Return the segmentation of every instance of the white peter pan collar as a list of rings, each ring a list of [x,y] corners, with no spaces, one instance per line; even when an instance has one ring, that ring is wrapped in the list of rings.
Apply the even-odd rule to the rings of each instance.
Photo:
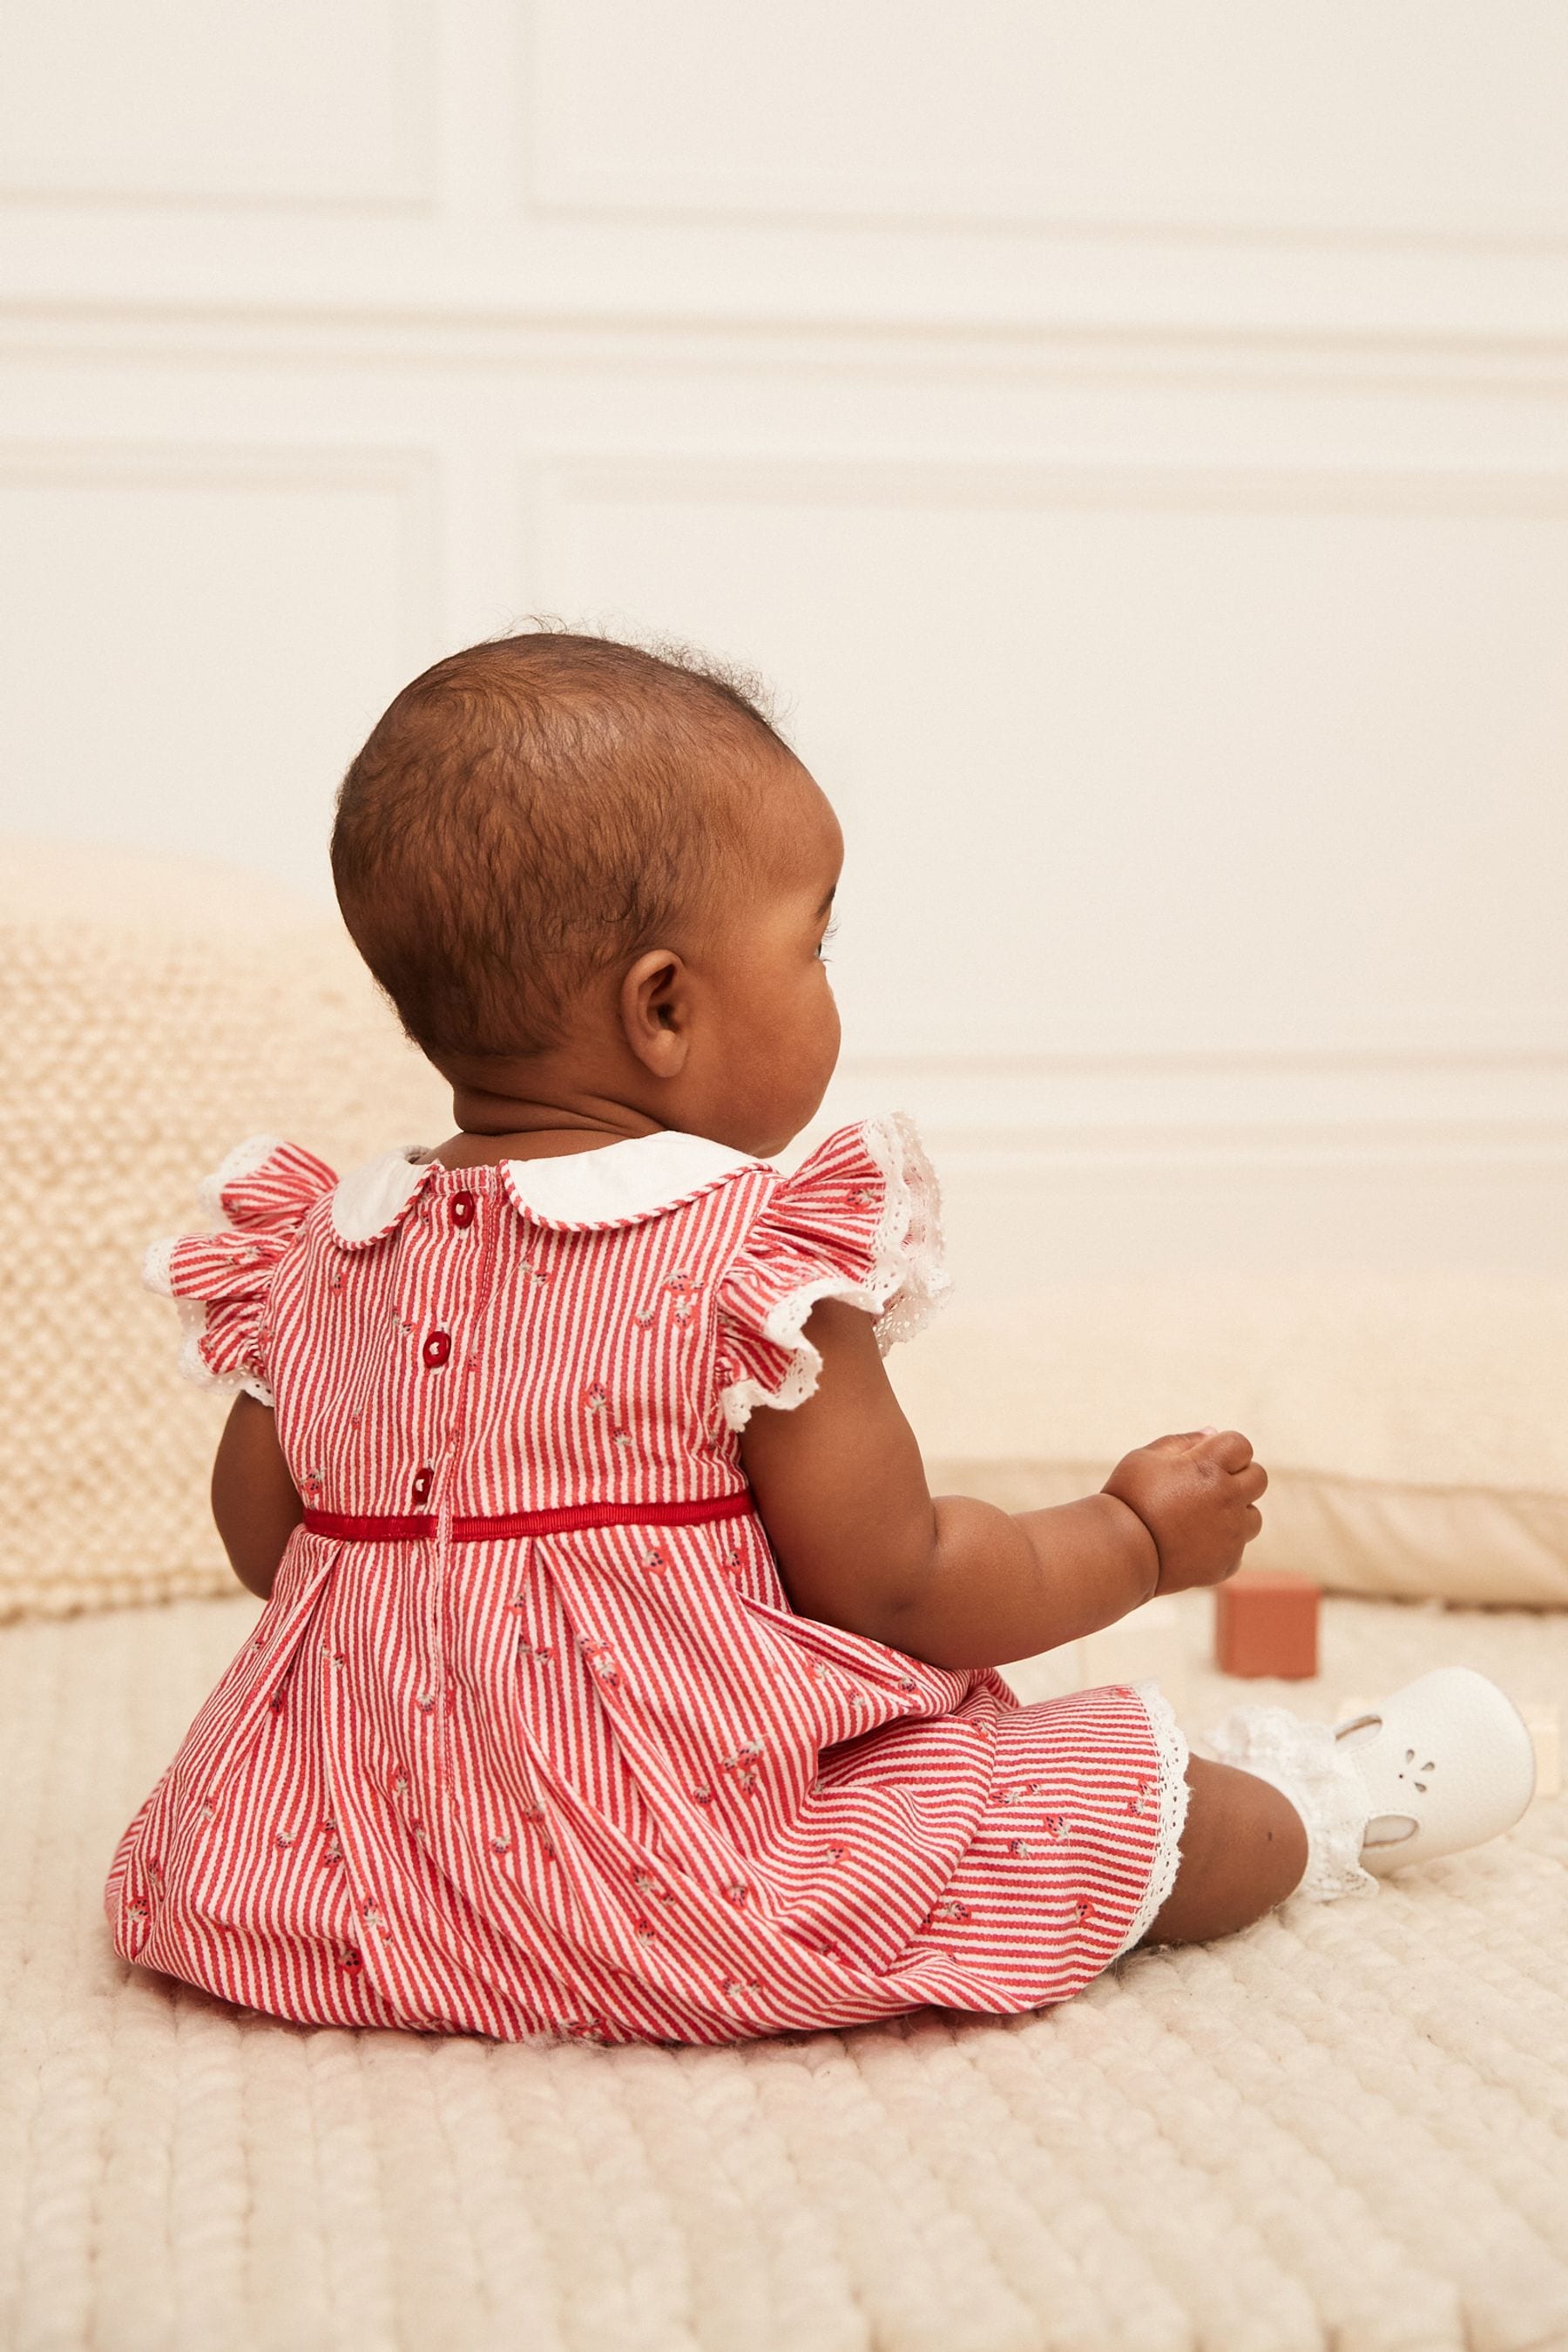
[[[500,1162],[505,1187],[519,1212],[532,1222],[573,1230],[636,1223],[687,1201],[740,1171],[767,1164],[707,1139],[668,1129],[594,1150],[553,1159]],[[426,1147],[408,1147],[381,1155],[342,1178],[332,1197],[331,1222],[336,1239],[350,1246],[378,1239],[395,1223],[417,1192],[434,1172],[447,1173]]]

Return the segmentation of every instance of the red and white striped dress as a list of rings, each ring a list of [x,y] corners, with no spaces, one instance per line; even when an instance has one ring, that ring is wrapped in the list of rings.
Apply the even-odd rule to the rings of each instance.
[[[1023,1707],[994,1671],[946,1671],[793,1612],[740,1468],[736,1432],[759,1402],[788,1408],[811,1392],[820,1362],[802,1329],[817,1298],[848,1298],[877,1316],[884,1340],[914,1328],[943,1286],[931,1171],[907,1122],[887,1118],[838,1132],[792,1177],[702,1139],[664,1133],[568,1159],[449,1171],[424,1152],[390,1153],[343,1181],[296,1146],[263,1139],[231,1156],[206,1194],[226,1223],[154,1251],[148,1277],[184,1304],[197,1373],[275,1403],[279,1439],[309,1516],[289,1539],[267,1610],[119,1845],[106,1899],[119,1952],[240,2003],[299,2022],[709,2043],[788,2029],[844,2026],[929,2004],[1008,2013],[1070,1997],[1142,1935],[1173,1883],[1185,1798],[1185,1745],[1155,1685],[1106,1686]]]

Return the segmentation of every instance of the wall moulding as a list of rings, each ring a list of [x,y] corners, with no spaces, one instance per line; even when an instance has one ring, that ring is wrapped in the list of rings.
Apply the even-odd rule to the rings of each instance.
[[[674,373],[830,373],[878,382],[1004,382],[1148,383],[1230,389],[1558,397],[1568,388],[1568,329],[1543,326],[1537,333],[1415,327],[1220,323],[1206,319],[1117,326],[1084,320],[837,320],[784,307],[775,315],[724,315],[722,309],[650,308],[642,290],[624,305],[586,296],[572,305],[500,287],[459,303],[414,287],[395,302],[358,283],[328,301],[281,299],[275,291],[226,286],[221,299],[130,291],[39,298],[0,289],[0,351],[14,359],[249,366],[276,363],[342,368],[639,369],[654,379]]]
[[[929,457],[871,461],[776,456],[714,458],[621,452],[549,461],[538,468],[540,512],[544,519],[574,503],[658,504],[673,499],[709,505],[955,506],[969,509],[1066,508],[1279,512],[1395,512],[1568,517],[1568,467],[1513,468],[1476,463],[1428,466],[1296,464],[1231,467],[1180,464],[996,462],[985,458],[954,459],[949,450],[933,450]]]
[[[753,182],[741,197],[726,199],[727,183],[719,175],[641,173],[574,161],[565,165],[542,162],[526,176],[525,206],[542,220],[625,226],[646,223],[710,231],[796,229],[842,236],[870,230],[933,239],[957,232],[1000,240],[1169,255],[1172,249],[1238,255],[1274,251],[1306,257],[1428,255],[1463,260],[1494,256],[1568,257],[1568,226],[1543,218],[1516,226],[1403,226],[1389,222],[1243,220],[1156,216],[1098,217],[1043,206],[1018,185],[838,179],[809,190],[783,179]]]
[[[1375,1086],[1348,1065],[1335,1070],[1329,1056],[1314,1057],[1315,1076],[1302,1076],[1301,1058],[1251,1056],[1195,1068],[1180,1055],[1141,1057],[1138,1076],[1113,1061],[1067,1068],[1066,1058],[1032,1069],[1015,1061],[940,1076],[916,1059],[847,1057],[835,1082],[827,1124],[883,1106],[908,1109],[929,1138],[993,1166],[1346,1165],[1568,1166],[1568,1055],[1522,1064],[1517,1057],[1468,1064],[1447,1083],[1434,1083],[1429,1060],[1415,1056],[1406,1068],[1386,1058]]]
[[[237,488],[384,488],[416,499],[430,497],[436,464],[428,449],[282,443],[227,443],[196,438],[163,441],[65,440],[34,439],[14,435],[0,436],[0,474],[12,480],[46,481],[91,486],[125,482]]]
[[[155,8],[127,12],[87,5],[16,17],[8,31],[0,90],[0,206],[36,213],[45,206],[114,215],[128,207],[195,216],[260,212],[288,217],[422,216],[435,209],[438,178],[435,64],[439,51],[439,12],[434,0],[339,0],[328,10],[303,0],[276,0],[255,12]]]
[[[1319,257],[1358,251],[1525,254],[1568,252],[1568,196],[1552,102],[1565,56],[1561,28],[1543,9],[1495,13],[1468,5],[1369,11],[1326,0],[1310,13],[1266,4],[1157,12],[1101,0],[1058,0],[1050,10],[999,0],[972,24],[936,11],[922,23],[890,6],[801,5],[788,21],[694,0],[677,17],[627,17],[601,0],[539,0],[517,23],[525,201],[547,217],[742,228],[952,233],[1116,247],[1299,250]]]
[[[444,569],[439,471],[435,455],[428,447],[297,443],[263,444],[204,440],[73,441],[0,434],[0,483],[28,488],[71,489],[158,488],[176,491],[310,492],[324,496],[369,490],[395,500],[400,553],[396,587],[403,656],[411,666],[427,661],[436,635]]]
[[[1273,1125],[1192,1122],[1079,1127],[1016,1117],[1007,1125],[993,1127],[944,1117],[939,1109],[914,1114],[923,1135],[994,1165],[1111,1166],[1212,1165],[1307,1168],[1321,1165],[1427,1166],[1442,1161],[1470,1168],[1568,1168],[1568,1114],[1560,1109],[1537,1120],[1501,1124],[1489,1119],[1351,1124],[1302,1118]],[[905,1098],[894,1090],[884,1090],[896,1108]]]

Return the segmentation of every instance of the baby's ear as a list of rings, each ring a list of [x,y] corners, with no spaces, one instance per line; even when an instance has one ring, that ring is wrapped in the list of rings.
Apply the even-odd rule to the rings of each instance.
[[[655,1076],[667,1079],[679,1075],[689,1051],[689,978],[682,959],[673,950],[656,949],[646,951],[629,969],[621,985],[620,1008],[623,1031],[633,1054]]]

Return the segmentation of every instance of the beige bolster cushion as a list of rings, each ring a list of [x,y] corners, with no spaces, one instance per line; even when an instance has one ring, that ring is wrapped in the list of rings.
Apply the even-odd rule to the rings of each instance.
[[[1456,1273],[1392,1277],[1364,1269],[1329,1267],[1263,1282],[1057,1286],[1005,1314],[969,1317],[957,1297],[946,1320],[889,1366],[941,1479],[1016,1509],[1057,1502],[1098,1488],[1121,1453],[1161,1433],[1213,1424],[1242,1428],[1270,1474],[1262,1534],[1247,1550],[1247,1565],[1312,1574],[1331,1591],[1486,1604],[1568,1605],[1568,1283]]]

